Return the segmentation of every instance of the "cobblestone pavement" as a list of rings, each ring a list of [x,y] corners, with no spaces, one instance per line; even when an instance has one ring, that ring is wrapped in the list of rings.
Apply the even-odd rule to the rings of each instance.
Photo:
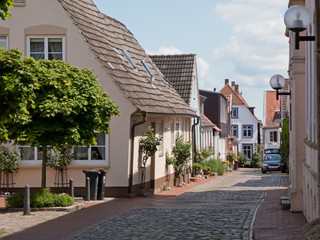
[[[262,175],[260,170],[256,169],[243,169],[237,172],[198,186],[179,196],[174,198],[164,199],[156,201],[151,204],[124,213],[100,222],[90,227],[85,230],[70,237],[67,239],[233,239],[251,239],[253,226],[256,210],[261,203],[265,195],[267,189],[282,187],[286,186],[287,175],[279,173],[265,174]]]

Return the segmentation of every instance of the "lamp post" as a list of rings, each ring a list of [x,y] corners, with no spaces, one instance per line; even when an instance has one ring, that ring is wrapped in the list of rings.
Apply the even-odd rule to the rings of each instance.
[[[274,89],[276,90],[276,97],[277,101],[279,99],[279,95],[291,95],[291,92],[279,92],[279,90],[283,89],[283,88],[285,84],[285,78],[281,75],[279,74],[275,74],[277,75],[272,76],[270,80],[270,86]]]
[[[284,21],[286,26],[290,31],[295,32],[295,49],[299,49],[299,45],[300,41],[315,41],[315,36],[300,36],[299,33],[306,30],[309,26],[311,22],[311,18],[308,10],[304,7],[300,5],[292,5],[286,12],[284,16]]]

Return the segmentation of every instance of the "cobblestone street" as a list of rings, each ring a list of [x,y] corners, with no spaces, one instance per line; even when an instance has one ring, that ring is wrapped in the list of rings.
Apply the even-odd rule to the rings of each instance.
[[[248,239],[252,238],[253,222],[256,210],[263,199],[267,189],[286,186],[286,181],[287,175],[281,173],[263,174],[257,169],[243,169],[234,173],[198,186],[177,197],[166,199],[161,199],[143,207],[137,208],[119,215],[100,222],[79,233],[78,233],[67,239]]]

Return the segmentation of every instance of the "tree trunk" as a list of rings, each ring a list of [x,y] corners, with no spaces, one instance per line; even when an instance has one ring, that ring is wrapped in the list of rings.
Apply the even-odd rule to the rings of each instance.
[[[44,147],[42,149],[42,179],[41,188],[46,188],[46,170],[47,154],[47,149],[48,148]]]

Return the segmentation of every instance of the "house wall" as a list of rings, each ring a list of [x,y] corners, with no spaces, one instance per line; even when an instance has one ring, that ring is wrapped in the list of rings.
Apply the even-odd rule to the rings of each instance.
[[[74,25],[58,1],[46,0],[28,0],[25,7],[16,7],[11,10],[12,14],[12,20],[0,21],[0,35],[8,35],[8,48],[18,48],[23,52],[23,56],[26,56],[26,44],[27,36],[45,35],[54,36],[65,36],[65,61],[80,68],[89,68],[94,70],[104,91],[108,93],[112,101],[118,106],[120,113],[120,117],[113,117],[110,123],[111,132],[108,139],[108,144],[109,152],[108,161],[99,162],[94,164],[88,161],[76,164],[73,161],[68,168],[68,178],[73,178],[75,187],[81,189],[76,191],[76,194],[83,194],[85,185],[85,176],[82,169],[103,169],[107,170],[106,179],[106,195],[112,195],[117,196],[126,194],[128,191],[130,168],[130,157],[131,149],[130,132],[133,121],[141,121],[143,116],[135,113],[137,110],[113,81],[99,61],[92,52],[77,28]],[[170,123],[180,122],[184,124],[185,138],[189,140],[191,135],[190,121],[190,117],[150,116],[148,114],[146,123],[137,127],[135,132],[134,145],[133,185],[138,186],[141,181],[139,153],[138,149],[140,136],[146,131],[148,127],[155,123],[156,133],[159,135],[157,128],[159,121],[163,121],[164,149],[163,154],[156,153],[153,158],[148,160],[146,172],[146,181],[151,188],[155,186],[154,181],[159,187],[166,174],[165,167],[165,151],[172,152],[171,140]],[[38,188],[41,184],[41,161],[28,162],[28,164],[21,163],[19,173],[14,175],[15,188],[23,188],[27,183],[32,188]],[[55,171],[47,167],[47,187],[54,187]]]
[[[234,137],[239,141],[238,148],[238,152],[243,152],[243,144],[247,144],[252,146],[252,154],[254,151],[254,147],[258,142],[258,128],[257,130],[258,123],[257,121],[249,110],[245,105],[234,105],[231,107],[236,108],[238,108],[238,118],[231,118],[231,125],[237,125],[238,127],[238,137]],[[246,125],[252,126],[252,137],[244,137],[243,134],[243,126]]]
[[[316,105],[320,103],[316,100],[319,99],[317,90],[320,86],[317,86],[317,78],[316,63],[316,42],[305,42],[305,64],[306,62],[305,70],[306,74],[305,97],[306,100],[305,105],[305,111],[306,121],[305,128],[306,158],[303,167],[303,211],[305,216],[308,221],[312,221],[316,218],[320,217],[320,181],[319,175],[320,171],[319,154],[317,150],[319,138],[318,137],[317,116],[319,107]],[[307,30],[307,35],[312,36],[316,36],[315,14],[311,14],[311,26]],[[315,10],[315,1],[306,0],[305,5],[311,13],[317,12],[318,16],[319,9]],[[317,23],[319,25],[319,18]]]
[[[280,129],[278,128],[264,128],[263,131],[263,143],[264,149],[271,148],[280,148],[280,144],[281,140],[280,138],[281,136]],[[277,142],[270,141],[270,132],[277,132]]]

